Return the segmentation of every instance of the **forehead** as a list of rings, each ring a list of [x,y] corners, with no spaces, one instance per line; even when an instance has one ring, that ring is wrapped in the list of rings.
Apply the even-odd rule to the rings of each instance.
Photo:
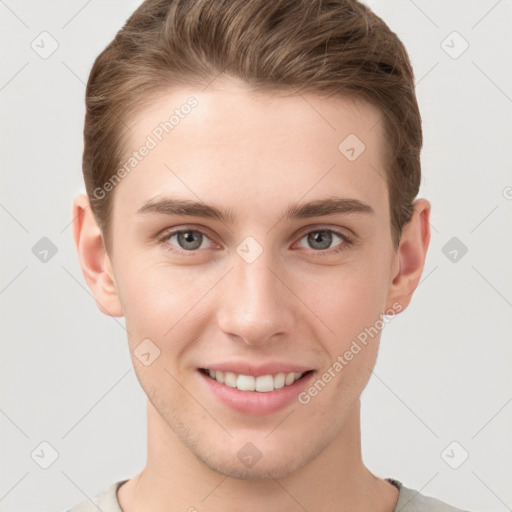
[[[128,172],[117,187],[114,211],[124,216],[132,214],[150,198],[167,193],[210,203],[227,204],[241,215],[257,213],[261,216],[277,215],[283,205],[304,198],[310,200],[332,194],[354,198],[369,203],[376,210],[387,211],[387,193],[384,164],[384,141],[380,110],[369,103],[352,98],[340,97],[325,98],[315,94],[261,94],[229,81],[219,82],[203,90],[192,88],[173,89],[156,96],[127,121],[132,130],[127,138],[125,158],[122,164]]]

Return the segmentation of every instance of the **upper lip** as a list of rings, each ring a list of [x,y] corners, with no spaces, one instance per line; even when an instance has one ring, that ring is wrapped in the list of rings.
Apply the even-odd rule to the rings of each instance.
[[[263,364],[259,364],[241,361],[231,361],[229,362],[214,363],[199,367],[203,369],[227,372],[257,377],[264,375],[274,375],[280,373],[285,373],[285,374],[294,372],[299,373],[304,373],[312,369],[311,367],[285,362],[270,362]]]

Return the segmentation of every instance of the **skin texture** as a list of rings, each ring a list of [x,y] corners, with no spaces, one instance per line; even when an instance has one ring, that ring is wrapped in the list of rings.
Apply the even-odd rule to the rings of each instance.
[[[124,512],[181,510],[236,511],[354,510],[393,511],[398,495],[396,488],[371,473],[362,462],[360,443],[360,396],[369,379],[377,356],[380,332],[306,405],[294,401],[282,410],[262,415],[242,414],[223,404],[208,390],[196,369],[215,363],[241,360],[256,363],[278,361],[303,365],[322,374],[350,347],[353,340],[393,307],[405,310],[420,279],[430,238],[429,224],[430,204],[424,199],[415,200],[413,218],[404,228],[399,248],[393,248],[383,158],[384,138],[379,110],[367,103],[345,98],[323,98],[315,94],[291,95],[258,95],[235,81],[218,79],[206,89],[184,88],[167,91],[131,118],[127,155],[142,145],[149,133],[192,95],[199,103],[109,194],[114,194],[112,253],[108,254],[84,193],[73,202],[74,236],[83,273],[101,311],[110,316],[125,316],[130,350],[137,377],[148,398],[148,457],[146,467],[117,491]],[[234,223],[207,218],[135,213],[148,199],[170,195],[232,210]],[[341,214],[290,220],[282,218],[288,205],[334,196],[357,199],[371,205],[375,214]],[[200,230],[204,235],[200,248],[187,255],[175,236],[160,237],[169,228]],[[337,148],[349,134],[355,134],[367,147],[355,161],[349,161]],[[160,349],[160,356],[147,367],[133,354],[137,346],[148,337]],[[263,251],[256,260],[248,264],[235,250],[248,235],[255,239]],[[356,241],[351,245],[335,235],[326,250],[306,236],[324,229],[332,229]],[[242,464],[236,453],[249,441],[263,454],[251,469]]]

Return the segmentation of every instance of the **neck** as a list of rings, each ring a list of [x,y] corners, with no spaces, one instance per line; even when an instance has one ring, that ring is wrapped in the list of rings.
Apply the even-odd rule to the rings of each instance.
[[[156,512],[191,511],[228,512],[243,509],[248,512],[264,511],[273,512],[313,510],[334,511],[348,510],[355,511],[369,510],[387,512],[393,511],[398,497],[398,490],[390,484],[372,475],[362,462],[360,436],[360,402],[355,403],[342,428],[334,438],[319,455],[297,471],[283,478],[256,481],[236,479],[216,472],[197,459],[172,431],[148,400],[148,459],[144,470],[118,489],[118,500],[124,512],[133,512],[144,509]]]

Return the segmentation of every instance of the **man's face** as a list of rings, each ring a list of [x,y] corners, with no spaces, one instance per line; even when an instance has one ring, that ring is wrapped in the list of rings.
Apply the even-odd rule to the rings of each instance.
[[[204,91],[185,88],[166,93],[128,122],[132,128],[127,156],[148,142],[148,134],[156,144],[114,189],[112,270],[129,333],[129,345],[137,376],[149,399],[150,422],[160,423],[159,432],[170,429],[199,460],[221,473],[240,478],[255,479],[286,476],[306,464],[337,438],[357,411],[359,397],[368,380],[377,355],[383,314],[396,307],[388,294],[398,263],[392,240],[383,155],[385,141],[379,111],[371,105],[347,99],[321,99],[318,95],[284,96],[251,93],[230,82],[217,81]],[[207,217],[196,210],[192,216],[165,207],[151,208],[146,205],[170,199],[200,203],[225,212],[226,218]],[[351,200],[335,214],[313,208],[326,200]],[[178,108],[179,120],[168,134],[157,128]],[[232,386],[257,386],[264,391],[242,391]],[[198,104],[179,110],[192,95]],[[214,381],[208,374],[213,368],[223,383]],[[299,376],[290,373],[305,374],[291,386],[282,385]],[[286,215],[290,208],[303,215]],[[310,209],[298,209],[307,203],[314,203]]]

